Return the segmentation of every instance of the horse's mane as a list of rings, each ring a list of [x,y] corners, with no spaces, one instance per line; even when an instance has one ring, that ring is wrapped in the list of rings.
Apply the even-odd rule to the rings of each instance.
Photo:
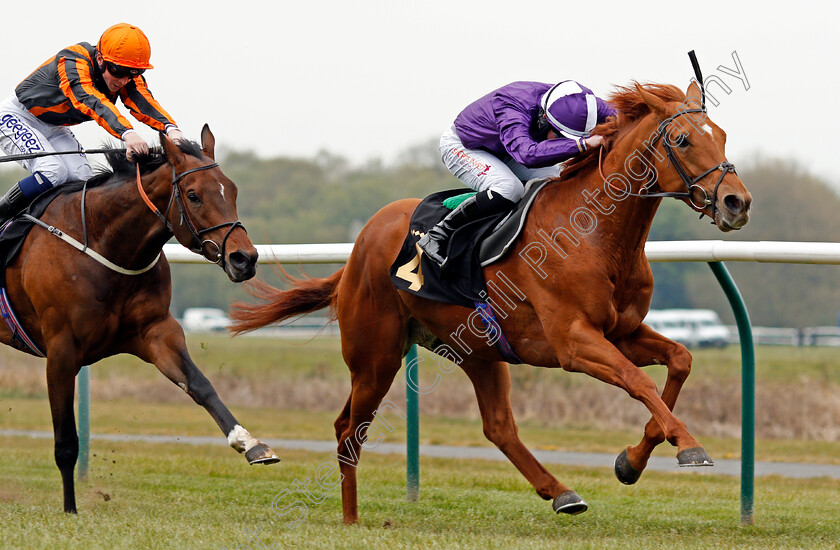
[[[95,170],[95,174],[88,182],[88,187],[94,187],[105,182],[115,176],[133,176],[136,172],[135,162],[127,160],[124,150],[104,154],[109,166],[98,166]],[[141,175],[151,172],[168,162],[162,147],[151,147],[147,155],[137,156],[135,159],[140,168]],[[201,146],[195,142],[182,140],[176,142],[180,151],[199,159],[203,157]]]
[[[671,85],[652,83],[640,84],[634,81],[630,86],[616,86],[614,92],[609,96],[608,101],[616,110],[617,114],[594,128],[592,134],[603,135],[606,139],[603,153],[609,152],[616,140],[616,135],[621,131],[631,126],[642,118],[651,112],[636,88],[637,83],[646,91],[667,102],[684,102],[685,94],[675,86]],[[582,169],[598,161],[599,149],[591,149],[586,152],[568,161],[564,168],[558,180],[562,181],[574,176]]]

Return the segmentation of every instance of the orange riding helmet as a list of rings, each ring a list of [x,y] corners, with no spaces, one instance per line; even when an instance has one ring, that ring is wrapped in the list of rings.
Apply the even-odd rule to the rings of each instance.
[[[119,23],[107,29],[102,35],[97,45],[97,49],[105,61],[124,67],[139,69],[152,69],[150,62],[151,49],[149,41],[146,36],[138,27],[125,23]]]

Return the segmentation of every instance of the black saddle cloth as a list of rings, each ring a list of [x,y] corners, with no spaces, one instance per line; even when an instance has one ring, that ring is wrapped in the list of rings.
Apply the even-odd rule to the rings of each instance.
[[[6,266],[12,262],[21,249],[25,239],[31,229],[36,224],[21,215],[25,212],[36,218],[40,218],[54,199],[62,194],[80,191],[85,183],[82,182],[75,182],[60,185],[36,197],[26,210],[14,218],[4,226],[0,232],[0,287],[5,288],[5,274]]]
[[[443,269],[422,254],[416,244],[428,230],[445,217],[451,210],[442,204],[445,199],[463,194],[466,190],[462,188],[432,194],[424,199],[415,210],[410,221],[408,233],[396,261],[392,265],[390,271],[391,279],[396,287],[432,300],[475,308],[475,302],[482,302],[486,299],[485,283],[478,255],[478,244],[508,213],[502,213],[470,222],[454,232],[450,241],[447,263]]]
[[[451,211],[442,204],[445,199],[465,193],[463,189],[444,191],[430,195],[419,204],[410,221],[409,230],[397,259],[392,265],[390,271],[391,279],[396,287],[429,299],[474,308],[477,302],[485,302],[487,297],[482,268],[504,257],[521,233],[529,210],[537,195],[551,180],[531,180],[526,186],[524,195],[512,212],[504,212],[474,221],[457,230],[450,241],[449,258],[443,270],[421,253],[416,244],[426,231],[440,221]]]

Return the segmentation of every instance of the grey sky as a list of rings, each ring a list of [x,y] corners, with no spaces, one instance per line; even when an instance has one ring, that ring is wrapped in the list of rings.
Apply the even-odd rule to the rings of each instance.
[[[8,94],[21,79],[60,48],[79,41],[95,42],[104,29],[121,20],[140,26],[151,40],[153,70],[146,73],[151,90],[191,139],[197,139],[201,125],[208,121],[219,143],[238,149],[253,149],[263,156],[312,156],[322,148],[360,164],[375,156],[389,162],[403,149],[438,136],[465,104],[499,86],[515,80],[578,80],[605,97],[615,84],[628,84],[632,79],[670,83],[685,89],[693,73],[685,52],[695,48],[705,75],[718,74],[731,89],[729,96],[719,88],[710,89],[720,102],[709,114],[728,134],[727,154],[736,165],[750,160],[757,153],[795,159],[817,174],[839,183],[833,101],[840,79],[836,58],[840,51],[834,3],[766,2],[751,9],[731,1],[636,3],[473,0],[269,2],[226,1],[111,3],[94,9],[51,0],[38,1],[36,18],[24,4],[16,4],[22,15],[4,26],[0,82]],[[92,122],[73,128],[85,147],[96,147],[108,135]],[[717,69],[721,66],[737,69],[731,54],[736,51],[750,87]],[[151,141],[154,132],[138,123],[137,128]]]

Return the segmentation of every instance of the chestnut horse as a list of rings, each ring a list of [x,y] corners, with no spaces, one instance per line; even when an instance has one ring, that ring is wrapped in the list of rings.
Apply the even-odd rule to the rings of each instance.
[[[59,195],[48,207],[40,220],[60,231],[32,227],[18,255],[6,269],[6,291],[20,325],[33,344],[33,354],[39,351],[46,356],[47,383],[55,438],[55,459],[63,480],[64,512],[76,512],[73,473],[79,449],[74,414],[75,378],[81,367],[115,354],[130,353],[153,365],[210,413],[237,452],[244,452],[251,464],[278,462],[276,453],[250,435],[233,416],[188,354],[183,330],[169,312],[172,288],[170,270],[161,248],[174,235],[180,243],[220,265],[234,283],[254,277],[258,255],[236,214],[237,187],[214,162],[214,137],[205,124],[201,135],[202,145],[191,143],[174,144],[161,134],[162,150],[139,159],[138,168],[126,161],[124,153],[110,154],[108,159],[114,170],[93,177],[82,190]],[[101,254],[99,262],[55,237],[62,233],[84,243],[86,251]],[[0,324],[0,341],[12,344],[12,333],[5,324]]]
[[[624,484],[636,482],[655,446],[666,440],[676,447],[679,465],[712,465],[709,455],[671,411],[692,364],[687,348],[660,335],[642,322],[649,308],[654,280],[643,247],[661,197],[676,197],[711,219],[722,232],[739,228],[747,222],[752,198],[724,156],[725,133],[707,118],[701,91],[693,84],[685,95],[673,85],[638,85],[617,89],[610,99],[618,114],[593,130],[606,138],[605,149],[586,152],[537,195],[520,238],[506,257],[484,269],[489,295],[500,324],[516,355],[526,364],[581,372],[623,389],[647,407],[652,415],[640,443],[621,452],[616,462],[616,474]],[[555,511],[575,515],[589,506],[541,465],[519,439],[509,400],[510,371],[472,309],[426,300],[404,291],[395,290],[388,273],[400,250],[418,199],[391,203],[374,215],[359,235],[347,265],[329,278],[301,280],[289,291],[279,291],[263,283],[254,284],[252,292],[262,303],[236,305],[233,330],[243,332],[331,305],[340,325],[343,356],[351,372],[351,394],[335,423],[340,461],[344,523],[358,522],[355,463],[367,431],[411,344],[417,343],[459,364],[474,385],[486,437],[497,445]],[[660,397],[653,381],[639,368],[653,364],[667,364],[667,380]]]

